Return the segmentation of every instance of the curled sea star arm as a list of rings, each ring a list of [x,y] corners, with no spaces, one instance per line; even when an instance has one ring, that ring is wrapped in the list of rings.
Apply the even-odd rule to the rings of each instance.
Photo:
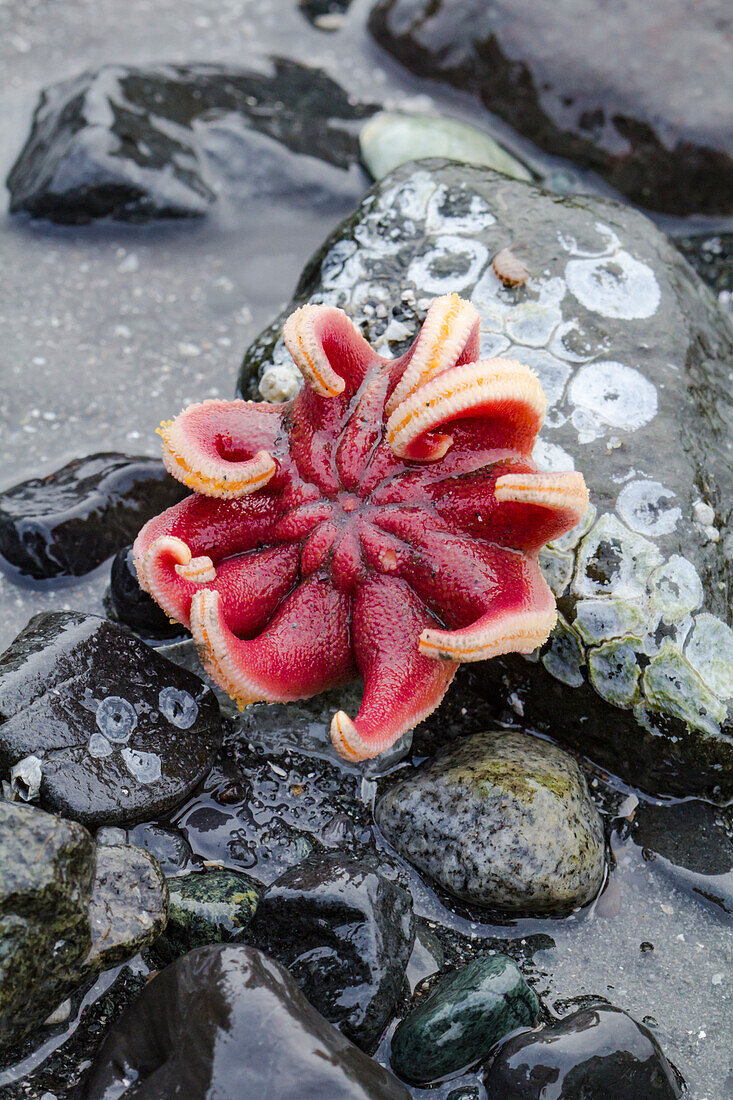
[[[138,535],[133,548],[136,569],[141,586],[150,593],[168,615],[188,627],[191,596],[200,586],[207,585],[220,589],[228,605],[240,597],[245,599],[256,572],[265,570],[265,562],[255,567],[247,553],[270,539],[284,511],[281,498],[262,493],[231,502],[194,494],[148,522]],[[283,559],[282,568],[289,576],[291,558],[298,558],[294,546]],[[254,613],[248,606],[242,608],[241,614],[247,622]],[[270,562],[268,569],[273,572],[276,563]]]
[[[458,666],[451,661],[431,661],[418,652],[416,641],[421,631],[435,622],[406,583],[400,579],[372,576],[358,589],[354,599],[352,630],[355,657],[364,682],[364,694],[359,712],[353,720],[343,711],[336,712],[331,725],[331,737],[338,752],[349,760],[361,760],[370,758],[385,750],[401,735],[428,716],[440,703]]]
[[[450,631],[428,628],[420,634],[419,651],[427,657],[465,662],[484,660],[509,652],[529,653],[545,642],[554,626],[557,618],[554,596],[542,575],[536,560],[521,554],[514,554],[504,550],[503,576],[497,578],[498,582],[489,608],[472,623],[459,629]]]
[[[441,373],[455,366],[475,361],[479,353],[480,331],[480,315],[472,304],[453,293],[435,299],[429,308],[424,322],[412,347],[392,370],[399,377],[386,406],[386,413],[390,414],[420,387]]]
[[[291,592],[263,632],[251,640],[241,640],[229,629],[220,595],[205,588],[196,593],[191,603],[191,631],[203,665],[211,677],[242,707],[256,701],[280,702],[306,698],[350,680],[355,673],[351,651],[349,628],[350,599],[336,589],[330,579],[322,575],[308,578]]]
[[[154,542],[143,564],[146,587],[170,618],[190,628],[190,610],[193,597],[201,590],[216,592],[231,630],[239,635],[248,635],[263,629],[296,582],[298,576],[300,549],[294,545],[268,548],[227,558],[215,568],[209,557],[192,558],[184,541],[171,536],[164,536]]]
[[[274,476],[278,467],[278,461],[287,445],[283,430],[281,412],[277,406],[238,400],[232,401],[211,400],[185,408],[175,419],[163,423],[158,430],[163,442],[163,461],[169,473],[194,491],[229,501],[253,493],[265,486]]]
[[[483,448],[500,445],[526,454],[531,450],[544,418],[546,402],[539,380],[529,369],[512,360],[490,359],[447,370],[417,390],[397,406],[388,419],[386,427],[387,440],[395,454],[403,458],[436,461],[444,456],[454,441],[452,435],[438,430],[456,420],[471,418],[478,423]]]
[[[332,306],[307,304],[296,310],[288,319],[283,329],[283,338],[287,348],[310,389],[321,398],[331,398],[341,394],[352,395],[362,384],[368,367],[380,359],[344,311]]]
[[[582,475],[574,471],[550,473],[540,472],[531,462],[513,463],[497,463],[494,467],[461,477],[442,480],[432,483],[427,490],[443,523],[473,538],[489,539],[497,544],[525,551],[534,551],[574,527],[582,518],[588,506],[588,495]]]

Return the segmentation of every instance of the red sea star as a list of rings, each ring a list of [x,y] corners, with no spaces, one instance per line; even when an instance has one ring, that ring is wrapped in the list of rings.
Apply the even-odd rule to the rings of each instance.
[[[310,304],[294,312],[284,327],[284,340],[307,384],[287,405],[215,400],[192,406],[160,428],[166,468],[195,493],[144,526],[134,546],[139,580],[171,617],[190,627],[207,672],[239,703],[296,700],[351,680],[360,672],[364,682],[364,700],[353,722],[342,710],[334,716],[330,733],[339,753],[354,760],[375,756],[438,707],[459,663],[510,652],[530,652],[547,639],[556,619],[555,602],[536,561],[540,546],[576,525],[587,507],[587,491],[580,473],[540,473],[529,456],[544,416],[545,398],[538,379],[518,362],[492,358],[478,362],[479,316],[474,307],[454,294],[435,300],[412,348],[397,361],[379,357],[339,308]]]

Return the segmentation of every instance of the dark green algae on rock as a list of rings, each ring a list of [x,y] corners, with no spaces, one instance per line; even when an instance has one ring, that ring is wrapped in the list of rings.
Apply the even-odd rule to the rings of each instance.
[[[168,879],[169,901],[168,921],[164,934],[153,944],[153,956],[159,964],[166,965],[194,948],[213,943],[238,941],[243,934],[258,904],[259,894],[256,884],[244,874],[222,868]]]
[[[534,1026],[541,1010],[536,996],[513,961],[500,953],[477,959],[440,980],[425,1000],[410,1012],[397,1027],[391,1043],[391,1065],[399,1075],[410,1082],[428,1084],[472,1065],[488,1053],[493,1045],[518,1028]]]
[[[640,213],[610,201],[586,197],[561,197],[482,168],[432,160],[401,166],[378,184],[305,267],[292,302],[247,350],[238,389],[244,397],[282,401],[294,395],[301,383],[279,333],[285,317],[303,302],[330,303],[346,310],[381,354],[398,355],[410,344],[434,296],[455,291],[474,302],[481,316],[481,355],[516,357],[538,373],[548,400],[548,413],[534,456],[541,469],[581,469],[590,490],[591,508],[577,528],[542,551],[540,560],[562,614],[548,645],[528,658],[512,655],[475,665],[471,680],[501,718],[520,719],[585,753],[597,763],[649,792],[725,798],[733,793],[733,632],[730,627],[733,538],[729,530],[733,483],[731,440],[733,436],[733,329],[709,292],[667,238]],[[492,270],[491,257],[511,243],[530,274],[523,287],[506,288]]]

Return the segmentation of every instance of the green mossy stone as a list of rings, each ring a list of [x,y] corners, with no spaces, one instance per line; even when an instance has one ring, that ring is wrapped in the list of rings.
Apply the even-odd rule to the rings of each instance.
[[[397,1074],[413,1084],[429,1084],[472,1065],[485,1056],[493,1045],[517,1028],[534,1026],[540,1010],[538,999],[513,961],[505,955],[498,954],[481,957],[440,981],[427,998],[399,1024],[392,1041],[391,1064]]]
[[[91,947],[89,903],[95,867],[94,841],[88,831],[78,823],[57,818],[31,806],[0,802],[0,1050],[12,1045],[43,1020],[68,993],[68,974],[74,971]]]
[[[232,942],[241,938],[257,907],[259,895],[256,883],[245,874],[222,869],[189,874],[181,877],[168,879],[169,897],[168,923],[165,932],[153,945],[153,954],[159,963],[166,965],[194,948],[214,943]]]

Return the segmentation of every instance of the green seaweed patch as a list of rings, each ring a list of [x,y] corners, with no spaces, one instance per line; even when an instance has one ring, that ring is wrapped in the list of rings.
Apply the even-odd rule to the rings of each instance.
[[[727,714],[726,707],[707,686],[685,657],[673,643],[666,641],[662,646],[659,653],[653,658],[643,674],[644,693],[652,710],[673,715],[691,727],[713,734],[718,734]]]

